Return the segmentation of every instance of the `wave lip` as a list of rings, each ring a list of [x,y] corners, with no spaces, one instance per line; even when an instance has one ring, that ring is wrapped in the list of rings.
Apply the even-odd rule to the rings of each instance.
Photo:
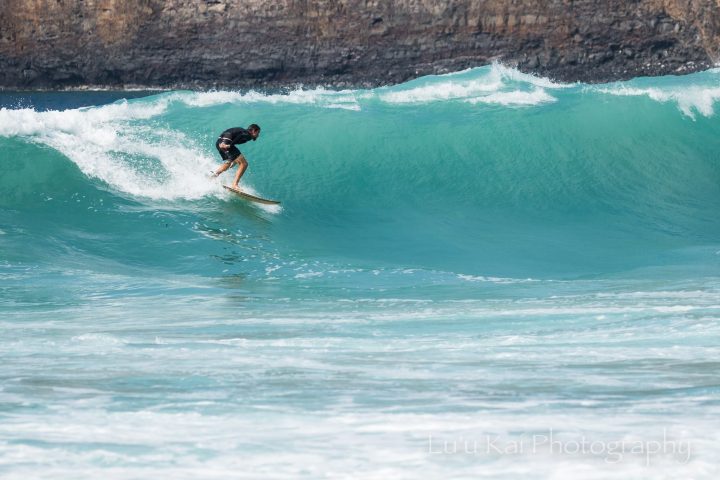
[[[496,92],[489,95],[465,100],[469,103],[474,104],[482,103],[489,104],[497,104],[507,106],[530,106],[554,102],[558,100],[543,89],[537,89],[530,92],[519,91],[503,92]]]
[[[642,78],[596,86],[583,85],[578,83],[559,83],[547,78],[521,72],[516,69],[497,63],[491,65],[448,74],[426,76],[401,84],[368,90],[356,89],[334,90],[321,87],[310,89],[299,88],[285,93],[264,93],[256,91],[241,92],[237,91],[177,92],[164,97],[164,102],[180,102],[192,107],[203,108],[226,104],[248,105],[253,104],[286,105],[302,105],[322,108],[360,111],[370,103],[378,102],[390,105],[420,105],[452,101],[464,102],[471,105],[492,104],[510,107],[536,106],[556,102],[557,98],[552,92],[572,89],[619,96],[645,96],[660,103],[675,102],[684,115],[694,119],[697,113],[708,118],[715,114],[714,104],[720,100],[720,68],[692,75],[694,85],[688,86],[685,77],[654,77],[650,79]]]
[[[252,90],[247,92],[229,91],[194,92],[178,92],[169,97],[169,100],[179,101],[191,107],[209,107],[226,104],[252,104],[261,103],[275,105],[279,104],[300,105],[312,105],[329,108],[339,108],[351,110],[360,110],[358,98],[362,96],[361,91],[345,90],[335,91],[320,87],[310,90],[298,89],[285,93],[279,93],[267,94]]]
[[[618,96],[645,96],[657,102],[664,103],[674,102],[684,115],[692,119],[696,119],[696,113],[706,117],[712,117],[715,113],[714,104],[720,100],[720,68],[693,75],[700,81],[689,86],[684,83],[682,78],[664,78],[654,79],[654,82],[660,85],[646,86],[642,83],[647,83],[648,79],[639,79],[616,83],[600,87],[591,87],[590,90],[600,93]]]
[[[696,112],[706,117],[712,117],[714,114],[714,105],[720,98],[720,87],[714,88],[702,88],[698,87],[682,88],[670,90],[664,90],[656,88],[635,88],[623,85],[618,87],[600,89],[596,90],[601,93],[605,93],[618,96],[646,96],[660,103],[675,102],[682,113],[688,117],[695,119]]]
[[[554,97],[546,92],[546,90],[569,88],[570,84],[554,83],[549,79],[519,72],[520,71],[495,63],[491,67],[471,70],[438,76],[431,76],[409,82],[405,85],[377,90],[377,96],[381,101],[392,104],[431,103],[439,101],[460,100],[473,104],[482,103],[512,106],[527,106],[556,101]]]
[[[36,111],[32,109],[0,109],[0,137],[21,137],[30,142],[51,147],[70,159],[85,175],[101,180],[119,191],[135,196],[157,199],[196,199],[219,191],[219,186],[197,175],[197,171],[209,171],[217,164],[182,133],[157,124],[154,119],[164,114],[171,100],[167,95],[132,102],[122,101],[108,105],[65,110]]]
[[[370,90],[335,90],[319,87],[312,89],[299,88],[285,93],[264,93],[252,90],[246,91],[176,92],[166,97],[168,101],[177,101],[192,107],[204,108],[227,104],[245,105],[255,104],[316,106],[322,108],[360,111],[365,104],[378,101],[387,104],[422,104],[458,100],[473,104],[477,103],[500,104],[508,106],[530,106],[555,101],[554,97],[545,91],[569,88],[574,85],[554,82],[550,79],[522,73],[515,69],[496,63],[490,66],[441,75],[432,75],[413,80],[404,84],[382,87]]]
[[[43,135],[52,132],[60,132],[71,133],[97,131],[94,126],[98,124],[135,120],[144,120],[161,115],[165,112],[168,102],[163,98],[150,102],[129,102],[124,100],[113,104],[96,107],[87,107],[59,111],[53,110],[39,112],[31,108],[14,109],[0,108],[0,136],[6,137]],[[105,130],[99,138],[107,138],[109,132]]]

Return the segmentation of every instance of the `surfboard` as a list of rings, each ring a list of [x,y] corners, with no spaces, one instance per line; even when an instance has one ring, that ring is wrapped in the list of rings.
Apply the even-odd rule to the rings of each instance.
[[[279,205],[280,203],[279,201],[266,199],[256,196],[228,186],[227,185],[223,185],[224,188],[232,192],[242,198],[255,202],[268,205]]]

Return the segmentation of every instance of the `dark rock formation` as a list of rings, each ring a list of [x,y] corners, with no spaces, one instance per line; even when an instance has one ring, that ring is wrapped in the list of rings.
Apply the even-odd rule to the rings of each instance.
[[[720,60],[720,0],[188,0],[3,0],[0,15],[0,87],[18,89],[86,87],[191,87],[269,88],[292,85],[366,86],[400,82],[419,75],[446,72],[485,64],[495,60],[562,81],[603,81],[646,75],[690,72],[708,68]]]

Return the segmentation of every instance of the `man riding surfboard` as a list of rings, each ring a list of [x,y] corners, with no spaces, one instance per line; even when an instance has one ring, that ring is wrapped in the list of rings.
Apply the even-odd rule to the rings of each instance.
[[[248,164],[243,154],[239,151],[235,145],[246,143],[251,140],[256,141],[260,133],[260,127],[256,124],[252,124],[246,129],[238,127],[228,129],[221,133],[215,145],[225,163],[214,172],[214,176],[218,176],[236,164],[240,166],[232,184],[232,188],[239,189],[238,185],[240,180],[247,168]]]

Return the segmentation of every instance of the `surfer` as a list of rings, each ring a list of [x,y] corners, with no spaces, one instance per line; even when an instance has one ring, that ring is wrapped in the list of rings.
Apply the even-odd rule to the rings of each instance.
[[[252,124],[246,129],[238,127],[228,129],[221,133],[215,145],[224,162],[213,174],[215,178],[230,168],[233,164],[237,164],[239,168],[232,185],[232,188],[238,189],[238,183],[246,170],[248,165],[247,161],[244,156],[235,145],[245,143],[251,140],[256,141],[260,133],[260,127],[256,124]]]

